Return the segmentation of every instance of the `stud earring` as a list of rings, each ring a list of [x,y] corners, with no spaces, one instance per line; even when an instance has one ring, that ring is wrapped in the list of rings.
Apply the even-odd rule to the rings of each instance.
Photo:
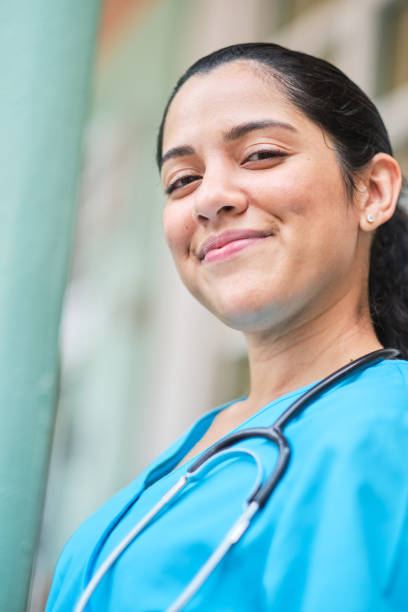
[[[366,220],[370,223],[373,223],[374,221],[374,216],[372,214],[368,214],[366,218],[368,219]]]

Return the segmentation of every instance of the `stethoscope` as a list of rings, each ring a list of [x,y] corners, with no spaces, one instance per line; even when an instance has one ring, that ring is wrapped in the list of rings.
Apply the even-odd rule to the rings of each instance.
[[[130,544],[146,527],[152,520],[186,485],[204,474],[225,458],[230,458],[232,454],[244,454],[256,463],[257,469],[256,481],[244,505],[244,510],[222,541],[179,596],[165,612],[176,612],[182,609],[194,595],[231,547],[239,541],[248,528],[255,515],[262,509],[285,472],[290,459],[291,451],[288,441],[285,437],[282,430],[295,416],[300,414],[311,401],[333,384],[350,373],[381,358],[390,359],[398,357],[401,353],[395,349],[380,349],[357,359],[331,374],[306,391],[301,397],[294,401],[270,427],[248,428],[228,435],[214,444],[197,459],[188,470],[162,497],[159,501],[122,540],[101,565],[88,584],[75,607],[75,612],[82,612],[95,589],[107,571]],[[259,459],[251,450],[232,446],[243,440],[260,437],[267,439],[278,447],[278,458],[273,473],[264,481],[263,468]]]

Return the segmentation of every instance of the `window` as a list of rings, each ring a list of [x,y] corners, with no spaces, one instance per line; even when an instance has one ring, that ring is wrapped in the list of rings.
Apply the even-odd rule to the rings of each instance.
[[[309,9],[321,5],[326,4],[330,2],[330,0],[280,0],[278,7],[278,26],[286,25],[291,21],[295,19],[304,12]]]
[[[395,151],[395,157],[398,161],[401,167],[402,172],[404,176],[408,179],[408,141],[404,146],[398,147]]]
[[[380,30],[378,56],[379,73],[378,75],[377,94],[382,95],[408,82],[408,0],[396,0],[381,11],[379,24]]]

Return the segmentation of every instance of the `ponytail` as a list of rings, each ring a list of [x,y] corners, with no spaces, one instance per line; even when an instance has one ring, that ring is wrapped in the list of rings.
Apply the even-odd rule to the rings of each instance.
[[[369,289],[369,300],[371,316],[378,339],[384,346],[400,349],[402,359],[408,359],[408,214],[399,204],[394,214],[388,222],[378,228],[372,246],[370,260]]]

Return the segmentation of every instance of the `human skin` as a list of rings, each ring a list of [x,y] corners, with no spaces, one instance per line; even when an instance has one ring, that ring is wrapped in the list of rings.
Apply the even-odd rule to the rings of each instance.
[[[357,177],[357,189],[352,201],[346,190],[338,158],[331,137],[287,100],[281,88],[259,63],[235,60],[202,75],[195,75],[182,86],[170,106],[164,129],[163,154],[174,148],[183,148],[184,152],[165,160],[162,167],[163,186],[168,193],[163,218],[165,235],[181,278],[191,293],[222,321],[245,334],[248,346],[251,380],[248,401],[234,404],[222,418],[231,420],[226,427],[235,425],[275,397],[321,378],[354,358],[381,347],[370,319],[368,303],[369,251],[374,229],[391,217],[395,208],[401,181],[398,165],[392,157],[378,153]],[[246,243],[242,250],[211,251],[201,260],[198,253],[206,240],[228,230],[261,230],[268,236]],[[292,127],[269,126],[234,134],[231,129],[254,122],[278,122]],[[374,223],[367,222],[367,214],[373,215]]]

